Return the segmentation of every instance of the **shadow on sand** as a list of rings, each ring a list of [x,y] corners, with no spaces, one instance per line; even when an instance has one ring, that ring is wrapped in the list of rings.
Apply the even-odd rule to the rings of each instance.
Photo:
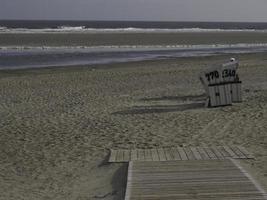
[[[161,105],[143,106],[135,106],[127,110],[115,112],[111,114],[120,115],[129,115],[140,114],[159,113],[173,112],[189,110],[202,108],[206,105],[205,104],[204,102],[198,102],[194,103],[177,105]]]
[[[113,200],[120,200],[124,199],[126,190],[127,180],[128,167],[128,163],[124,163],[115,173],[112,179],[112,183],[113,191],[115,191],[114,197]]]
[[[158,113],[175,112],[179,111],[183,111],[202,108],[205,106],[205,102],[206,96],[205,94],[200,94],[202,95],[198,95],[192,96],[194,95],[186,96],[166,96],[154,98],[146,98],[140,99],[140,101],[147,102],[152,101],[152,103],[158,101],[171,101],[184,102],[188,101],[192,103],[186,103],[182,104],[180,103],[176,105],[150,105],[138,106],[134,106],[126,110],[115,112],[111,114],[120,115],[128,115],[141,114]]]
[[[144,101],[162,101],[166,100],[173,101],[198,101],[196,102],[201,101],[205,101],[206,97],[206,94],[202,94],[200,95],[195,95],[179,96],[165,96],[154,98],[143,98],[139,100]]]

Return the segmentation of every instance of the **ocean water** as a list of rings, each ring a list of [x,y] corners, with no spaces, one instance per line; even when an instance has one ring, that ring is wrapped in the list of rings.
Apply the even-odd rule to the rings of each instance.
[[[231,36],[239,38],[237,34],[252,34],[254,33],[263,34],[262,38],[265,38],[265,31],[267,37],[267,23],[258,23],[194,22],[151,22],[89,21],[0,21],[0,69],[42,68],[40,67],[84,65],[91,65],[113,63],[163,59],[182,57],[189,57],[228,54],[233,54],[263,52],[267,51],[267,45],[266,41],[260,41],[257,35],[242,43],[228,43]],[[162,34],[163,40],[170,36],[169,34],[176,34],[192,33],[197,34],[209,34],[208,38],[214,34],[227,34],[227,38],[220,43],[196,44],[181,44],[175,40],[171,43],[165,44],[154,44],[149,45],[140,43],[140,38],[144,34],[147,38],[147,34]],[[63,44],[65,40],[68,40],[69,36],[74,34],[78,39],[84,34],[95,35],[99,33],[104,35],[105,39],[108,43],[114,39],[114,34],[121,34],[116,39],[123,44],[124,35],[131,34],[129,45],[113,44],[111,45],[98,45],[96,46],[85,43],[88,39],[81,40],[77,45],[74,41],[72,45],[63,45],[57,46],[53,41],[53,34],[57,34],[57,39],[62,38]],[[30,38],[34,37],[39,38],[45,41],[49,39],[53,43],[45,42],[41,45],[37,42],[33,44]],[[27,37],[26,42],[22,44],[20,40],[20,35]],[[10,42],[5,42],[6,38],[9,38]],[[137,39],[135,45],[135,35]]]
[[[264,31],[267,30],[267,23],[257,23],[235,22],[157,22],[135,21],[44,21],[16,20],[0,20],[0,32],[21,31],[42,31],[53,32],[60,31],[58,32],[67,31],[127,31],[131,32],[142,31],[206,31],[236,31],[249,30],[253,31],[258,30]]]

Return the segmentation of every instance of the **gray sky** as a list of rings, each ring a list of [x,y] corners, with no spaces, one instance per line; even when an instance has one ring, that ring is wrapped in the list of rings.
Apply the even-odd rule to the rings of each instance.
[[[256,21],[267,22],[267,0],[0,0],[0,19],[58,19],[81,20],[132,20],[165,21]]]

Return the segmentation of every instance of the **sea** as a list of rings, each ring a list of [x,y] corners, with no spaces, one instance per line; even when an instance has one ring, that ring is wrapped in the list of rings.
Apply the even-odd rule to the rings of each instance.
[[[267,34],[267,23],[235,22],[157,22],[135,21],[58,21],[54,20],[50,21],[38,20],[0,20],[0,70],[12,69],[35,68],[84,65],[89,66],[103,64],[151,60],[165,59],[183,57],[191,57],[206,56],[226,54],[234,54],[263,52],[267,51],[267,43],[252,43],[254,42],[231,44],[209,44],[183,45],[175,43],[166,45],[144,45],[140,44],[136,45],[88,45],[54,46],[45,45],[39,46],[31,43],[22,45],[18,40],[18,44],[7,45],[1,38],[12,36],[14,40],[21,35],[31,37],[36,35],[67,34],[106,34],[106,38],[117,33],[124,34],[139,34],[154,34],[205,33],[241,33],[245,32],[250,33],[258,32]]]
[[[0,27],[3,29],[24,29],[37,30],[39,29],[44,30],[59,31],[62,29],[67,28],[76,30],[77,29],[92,29],[101,30],[109,29],[114,31],[124,29],[146,29],[163,30],[161,29],[177,31],[184,29],[201,29],[208,30],[206,29],[217,30],[267,30],[267,23],[262,23],[240,22],[158,22],[136,21],[59,21],[53,20],[49,21],[41,20],[0,20]]]

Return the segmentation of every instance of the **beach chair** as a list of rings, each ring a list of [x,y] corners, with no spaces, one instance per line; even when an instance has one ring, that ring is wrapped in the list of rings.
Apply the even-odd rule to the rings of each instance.
[[[237,69],[239,64],[235,59],[231,59],[231,61],[222,65],[215,67],[213,67],[208,70],[201,73],[199,78],[207,94],[206,107],[213,107],[230,105],[234,102],[241,102],[242,100],[241,87],[241,82],[237,73]]]

